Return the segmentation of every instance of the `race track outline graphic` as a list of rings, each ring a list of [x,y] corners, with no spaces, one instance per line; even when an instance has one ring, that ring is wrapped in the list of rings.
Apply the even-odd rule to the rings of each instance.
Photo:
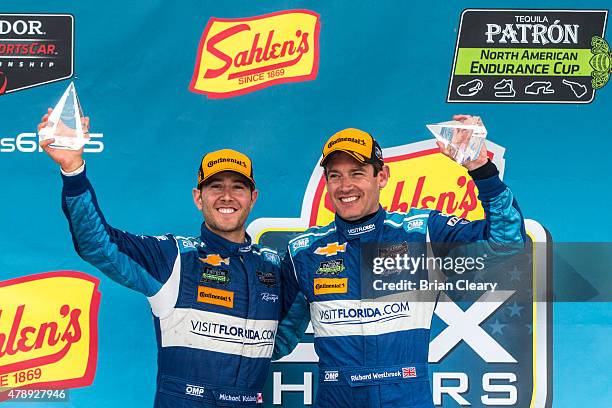
[[[483,82],[479,79],[474,79],[458,86],[457,89],[457,93],[461,96],[467,96],[467,97],[476,95],[483,87]]]
[[[562,79],[562,83],[570,87],[570,88],[577,98],[581,98],[583,96],[587,93],[587,88],[586,86],[576,82],[570,81],[566,79]]]
[[[506,97],[510,98],[515,96],[516,92],[514,88],[514,83],[512,79],[503,79],[494,85],[494,89],[496,89],[495,96],[499,98],[500,97],[504,98]]]
[[[525,87],[524,92],[527,94],[537,95],[544,94],[553,94],[556,92],[552,88],[552,83],[549,81],[534,81]]]

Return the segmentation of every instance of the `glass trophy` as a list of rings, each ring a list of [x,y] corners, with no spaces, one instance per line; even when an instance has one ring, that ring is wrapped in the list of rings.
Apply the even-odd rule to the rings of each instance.
[[[426,125],[433,135],[448,148],[449,147],[453,159],[460,164],[474,160],[478,157],[487,134],[487,131],[480,117],[475,116],[468,119],[464,122],[454,121],[449,121],[436,124]]]
[[[82,111],[73,81],[71,82],[59,101],[48,118],[47,126],[43,128],[39,131],[39,136],[41,140],[53,138],[55,141],[50,146],[54,148],[74,150],[78,150],[84,146],[89,140],[89,135],[84,133],[81,120],[83,116]]]

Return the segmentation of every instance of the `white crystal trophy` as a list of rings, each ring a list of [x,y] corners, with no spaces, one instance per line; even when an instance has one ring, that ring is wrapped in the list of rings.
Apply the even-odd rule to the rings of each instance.
[[[475,116],[468,119],[464,122],[454,121],[449,121],[430,125],[426,125],[433,135],[449,149],[454,160],[460,164],[474,160],[479,156],[482,147],[487,134],[487,131],[480,117]]]
[[[54,148],[74,150],[78,150],[84,146],[89,140],[89,135],[83,132],[82,122],[83,114],[75,88],[74,84],[72,81],[48,118],[47,126],[43,128],[39,131],[39,136],[41,140],[54,138],[55,140],[50,146]]]

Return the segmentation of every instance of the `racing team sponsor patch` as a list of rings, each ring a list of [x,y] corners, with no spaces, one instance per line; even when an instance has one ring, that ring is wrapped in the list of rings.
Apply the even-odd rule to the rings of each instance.
[[[272,287],[276,285],[276,277],[273,272],[268,272],[256,271],[257,276],[259,281],[263,284],[268,287]]]
[[[201,38],[194,72],[189,89],[193,92],[206,94],[209,98],[226,98],[247,93],[279,83],[312,80],[317,76],[319,53],[319,15],[309,10],[287,10],[260,16],[234,19],[218,18],[214,17],[210,19]]]
[[[342,293],[347,293],[348,289],[348,278],[314,278],[314,294],[317,295],[325,294]]]
[[[224,285],[229,283],[231,279],[230,280],[229,270],[225,269],[221,269],[208,267],[204,267],[200,281],[200,284],[209,283],[215,283]]]
[[[218,254],[210,254],[203,258],[199,258],[201,262],[209,264],[213,266],[219,266],[223,263],[224,265],[229,266],[230,260],[230,258],[224,258],[222,257]]]
[[[402,242],[402,243],[386,245],[381,246],[378,250],[378,258],[394,258],[399,255],[401,256],[408,253],[408,242]],[[383,275],[399,274],[403,271],[400,269],[395,269],[385,268],[382,274]]]
[[[322,275],[337,275],[344,271],[345,269],[344,263],[342,259],[336,259],[334,260],[330,260],[321,262],[319,267],[315,273]]]
[[[234,296],[234,292],[220,289],[213,288],[205,286],[198,286],[198,296],[197,298],[198,302],[212,304],[229,308],[233,308]]]
[[[319,255],[332,256],[336,255],[340,252],[345,252],[347,243],[339,244],[338,242],[334,242],[329,244],[324,247],[317,248],[314,252],[315,254]]]
[[[404,242],[396,244],[392,244],[385,246],[381,246],[378,251],[379,257],[388,258],[393,258],[397,255],[402,255],[408,253],[408,243],[404,241]]]

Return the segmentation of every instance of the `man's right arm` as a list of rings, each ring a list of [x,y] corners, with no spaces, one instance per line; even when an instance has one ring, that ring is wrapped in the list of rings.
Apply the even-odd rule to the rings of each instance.
[[[300,292],[295,269],[288,249],[281,263],[281,283],[282,297],[281,318],[277,332],[274,350],[273,359],[275,360],[290,354],[300,341],[310,321],[310,314],[309,305],[304,295]]]
[[[82,258],[96,267],[112,279],[149,297],[157,293],[170,275],[178,255],[178,249],[172,236],[152,237],[135,235],[115,229],[108,224],[99,208],[93,188],[87,178],[83,158],[83,148],[78,150],[58,149],[51,147],[55,139],[39,140],[40,146],[61,168],[63,182],[62,199],[62,208],[68,220],[75,249]],[[49,108],[37,127],[38,131],[50,125],[49,119],[53,109]],[[89,117],[80,119],[84,134],[89,135]]]
[[[171,273],[178,251],[175,241],[171,236],[152,237],[131,234],[111,227],[106,221],[98,205],[95,193],[86,175],[85,165],[70,173],[62,172],[63,185],[62,194],[62,208],[69,224],[74,246],[79,256],[100,270],[118,283],[142,293],[149,297],[157,293]]]

